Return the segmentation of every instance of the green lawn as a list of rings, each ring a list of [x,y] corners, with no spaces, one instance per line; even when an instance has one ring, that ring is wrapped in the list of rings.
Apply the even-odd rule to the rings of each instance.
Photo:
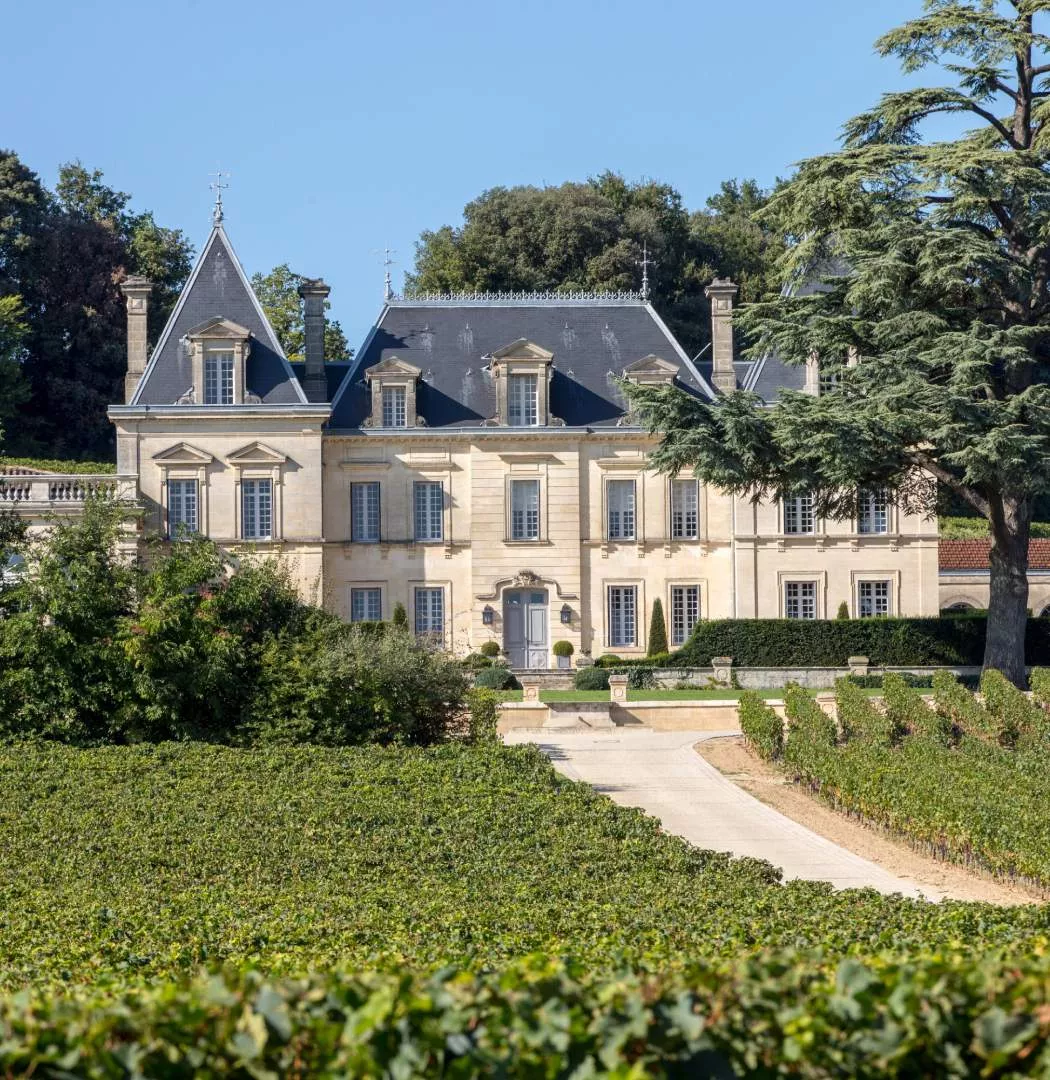
[[[533,748],[446,746],[431,750],[284,746],[246,750],[197,743],[78,750],[52,745],[0,748],[0,988],[153,980],[225,962],[254,964],[273,973],[377,966],[434,969],[450,964],[492,966],[526,954],[575,957],[593,970],[643,965],[653,969],[679,968],[695,958],[728,956],[765,946],[822,947],[828,954],[1004,945],[1034,951],[1033,935],[1050,936],[1050,908],[1005,909],[959,904],[934,905],[867,892],[838,894],[815,882],[781,886],[769,864],[697,850],[662,831],[657,821],[563,777]]]

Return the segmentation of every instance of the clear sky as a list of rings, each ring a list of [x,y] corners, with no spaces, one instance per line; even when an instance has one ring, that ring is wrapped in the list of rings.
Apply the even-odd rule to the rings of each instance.
[[[8,0],[4,7],[3,73],[9,107],[0,124],[0,144],[14,150],[51,185],[60,162],[79,158],[166,225],[184,228],[199,251],[210,225],[209,174],[218,164],[231,172],[225,223],[248,273],[282,263],[331,283],[333,312],[356,347],[381,309],[383,247],[396,248],[395,287],[411,264],[421,230],[460,221],[463,204],[492,185],[559,183],[613,169],[632,179],[651,177],[676,185],[690,208],[698,208],[723,178],[754,176],[767,185],[799,159],[833,148],[842,122],[901,81],[894,61],[877,59],[871,45],[881,32],[919,13],[921,0],[634,0],[520,0],[516,3],[329,0],[146,0],[122,5],[96,0]]]

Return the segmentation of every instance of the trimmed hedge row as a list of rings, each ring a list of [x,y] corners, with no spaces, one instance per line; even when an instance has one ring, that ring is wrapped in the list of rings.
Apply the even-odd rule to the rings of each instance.
[[[903,666],[950,665],[970,666],[982,664],[987,620],[982,616],[955,616],[942,618],[883,618],[840,620],[720,620],[700,622],[686,645],[669,659],[672,667],[708,667],[716,656],[731,656],[736,667],[844,667],[850,656],[867,656],[874,665]],[[1030,665],[1044,665],[1050,662],[1050,619],[1031,618],[1027,623],[1026,656]]]
[[[0,1000],[0,1076],[320,1077],[353,1076],[717,1077],[791,1075],[829,1077],[1045,1075],[1050,1066],[1050,961],[1043,955],[973,961],[950,956],[891,962],[845,960],[833,968],[802,954],[764,955],[726,967],[702,966],[670,980],[633,975],[594,981],[539,959],[482,977],[445,971],[425,980],[409,975],[317,976],[301,981],[268,982],[255,973],[232,973],[187,985],[160,986],[120,997],[31,999],[21,996]]]

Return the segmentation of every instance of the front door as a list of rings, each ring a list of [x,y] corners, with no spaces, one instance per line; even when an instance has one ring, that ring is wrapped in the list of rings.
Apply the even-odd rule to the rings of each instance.
[[[504,593],[504,647],[510,659],[511,666],[516,669],[545,669],[548,665],[548,622],[547,593],[543,591],[527,590],[515,590]]]

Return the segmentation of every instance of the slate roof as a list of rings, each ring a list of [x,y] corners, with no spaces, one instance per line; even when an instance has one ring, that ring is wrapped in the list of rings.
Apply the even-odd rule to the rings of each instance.
[[[252,338],[245,376],[246,390],[257,394],[266,405],[305,404],[307,399],[244,273],[221,224],[214,227],[176,306],[157,343],[131,405],[173,405],[192,385],[191,362],[180,341],[188,331],[216,317],[228,319],[250,330]]]
[[[971,539],[967,540],[939,540],[939,566],[941,571],[989,571],[989,556],[991,541],[984,539]],[[1050,570],[1050,539],[1034,539],[1029,541],[1029,570]]]
[[[490,353],[523,338],[553,353],[553,373],[550,386],[550,412],[570,427],[614,427],[624,414],[624,401],[613,381],[627,366],[652,354],[681,365],[677,384],[697,396],[712,397],[712,390],[650,305],[640,299],[546,299],[390,300],[384,308],[377,323],[357,355],[355,367],[336,398],[329,427],[335,430],[357,430],[370,413],[370,397],[363,372],[393,355],[423,371],[417,391],[417,408],[429,428],[477,428],[497,414],[496,393],[488,366]]]

